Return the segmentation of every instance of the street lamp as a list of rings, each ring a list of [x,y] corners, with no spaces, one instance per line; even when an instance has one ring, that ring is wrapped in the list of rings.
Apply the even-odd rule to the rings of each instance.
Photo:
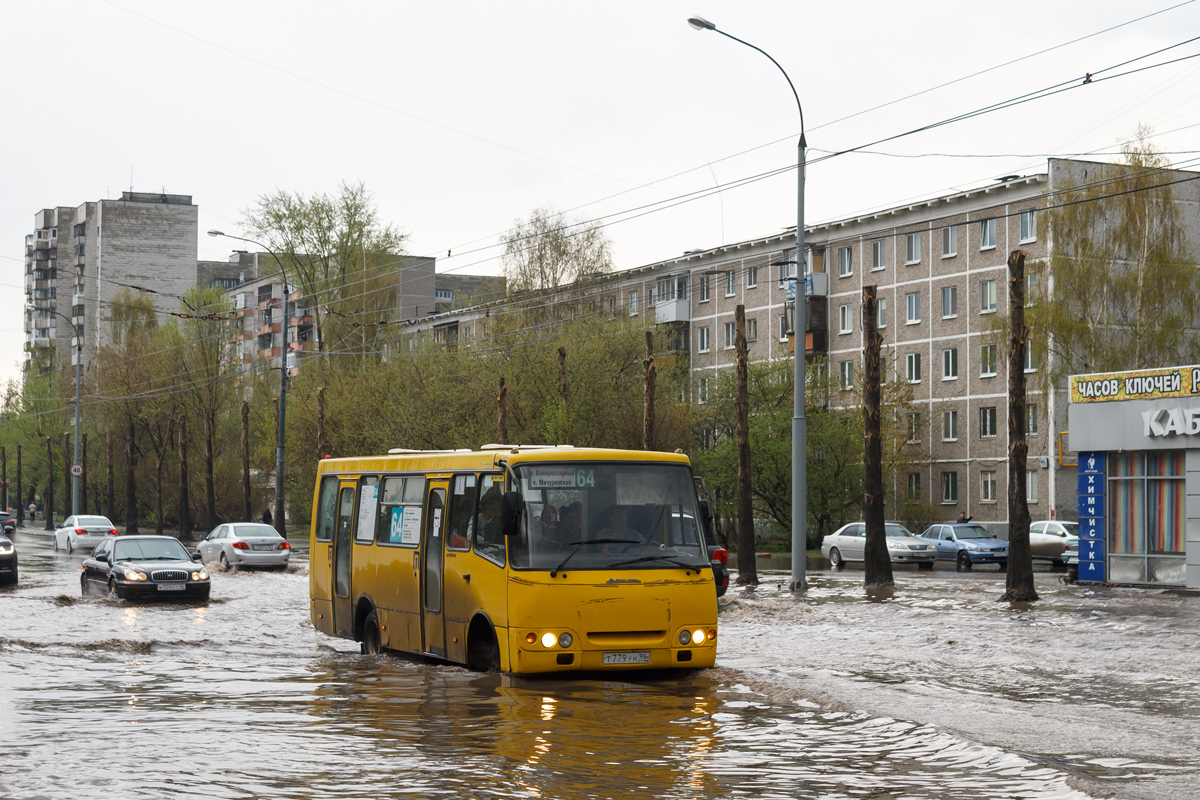
[[[225,233],[218,230],[208,230],[208,235],[214,237],[223,237],[254,244],[270,254],[276,261],[279,266],[283,280],[283,317],[281,325],[282,342],[280,370],[280,382],[277,427],[277,443],[274,524],[280,535],[286,538],[286,527],[284,521],[284,499],[283,488],[285,465],[285,433],[287,381],[287,333],[289,309],[289,285],[283,260],[267,246],[257,241]]]
[[[72,515],[77,516],[80,512],[79,508],[80,488],[80,476],[75,474],[74,466],[80,464],[80,439],[81,417],[80,394],[80,378],[82,358],[82,333],[77,329],[74,320],[54,309],[52,313],[68,322],[76,341],[74,421],[74,450],[72,470]],[[26,304],[24,309],[32,311],[40,310],[34,305]],[[49,519],[53,517],[53,509],[47,509]]]
[[[698,16],[688,18],[689,25],[698,30],[710,30],[751,48],[765,56],[781,71],[792,91],[800,116],[801,131],[798,143],[798,179],[796,245],[796,274],[793,279],[796,285],[796,295],[794,319],[794,410],[792,424],[792,573],[789,589],[802,591],[807,589],[806,568],[806,549],[807,482],[806,465],[807,435],[805,410],[806,362],[807,292],[800,289],[801,266],[804,262],[804,217],[806,142],[802,107],[794,86],[786,72],[776,60],[760,48],[720,30],[711,22]]]

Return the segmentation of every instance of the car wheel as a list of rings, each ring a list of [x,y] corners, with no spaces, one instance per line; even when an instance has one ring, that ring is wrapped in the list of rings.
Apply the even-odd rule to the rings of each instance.
[[[73,554],[73,544],[72,540],[68,536],[67,543],[67,550],[68,554]]]
[[[380,630],[376,613],[372,610],[364,621],[361,645],[360,644],[361,653],[365,655],[377,655],[382,653],[382,649]]]
[[[1007,559],[999,562],[999,572],[1006,572],[1008,567]]]
[[[58,552],[60,548],[59,547],[57,536],[55,535],[53,538],[53,551]]]
[[[221,553],[219,558],[219,562],[222,567],[226,571],[231,571],[232,568],[225,554]]]
[[[970,571],[972,568],[972,563],[970,558],[966,551],[964,550],[959,552],[957,559],[957,567],[959,571]]]
[[[918,566],[919,570],[932,570],[934,565],[932,561],[927,562],[918,562]]]
[[[845,565],[845,561],[842,557],[838,548],[835,547],[830,550],[829,558],[832,569],[838,570],[843,569]]]
[[[112,597],[120,597],[120,595],[118,594],[114,579],[110,577],[107,584],[108,588],[109,595]]]

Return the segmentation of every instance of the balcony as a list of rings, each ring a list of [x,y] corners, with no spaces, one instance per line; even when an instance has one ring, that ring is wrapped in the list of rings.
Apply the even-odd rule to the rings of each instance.
[[[281,347],[272,347],[259,350],[259,357],[263,359],[271,359],[280,357],[281,353]]]
[[[671,298],[656,300],[654,304],[655,322],[661,324],[690,321],[690,303],[686,297]]]
[[[313,324],[313,318],[310,314],[306,313],[302,315],[292,317],[289,322],[289,327],[294,327],[302,325],[307,326]]]
[[[254,333],[259,336],[263,336],[269,334],[276,334],[280,332],[280,323],[271,323],[259,326]]]

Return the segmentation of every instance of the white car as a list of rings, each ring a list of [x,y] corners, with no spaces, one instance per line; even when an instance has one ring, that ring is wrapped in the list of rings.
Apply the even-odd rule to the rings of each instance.
[[[89,551],[106,536],[119,534],[117,530],[107,517],[99,516],[78,515],[68,517],[54,533],[54,547],[56,551],[65,549],[69,553],[73,553],[76,549],[83,548]]]
[[[260,523],[232,523],[218,526],[198,543],[197,550],[204,562],[219,562],[224,568],[263,567],[286,568],[290,555],[290,544],[271,526]]]
[[[1057,567],[1067,562],[1064,556],[1068,546],[1074,543],[1078,551],[1078,522],[1052,520],[1031,522],[1029,535],[1031,555],[1035,559],[1047,560]]]
[[[916,563],[920,569],[932,569],[937,551],[927,542],[915,536],[902,525],[895,523],[885,523],[885,537],[890,558],[893,563]],[[865,524],[861,522],[850,523],[823,538],[821,548],[822,554],[829,559],[833,569],[841,569],[847,561],[863,561],[865,548]]]

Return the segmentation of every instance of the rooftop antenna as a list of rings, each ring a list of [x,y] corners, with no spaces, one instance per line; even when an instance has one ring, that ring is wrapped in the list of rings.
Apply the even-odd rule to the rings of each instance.
[[[132,163],[131,166],[130,191],[131,195],[134,190],[134,182],[133,178],[134,172],[134,166]]]

